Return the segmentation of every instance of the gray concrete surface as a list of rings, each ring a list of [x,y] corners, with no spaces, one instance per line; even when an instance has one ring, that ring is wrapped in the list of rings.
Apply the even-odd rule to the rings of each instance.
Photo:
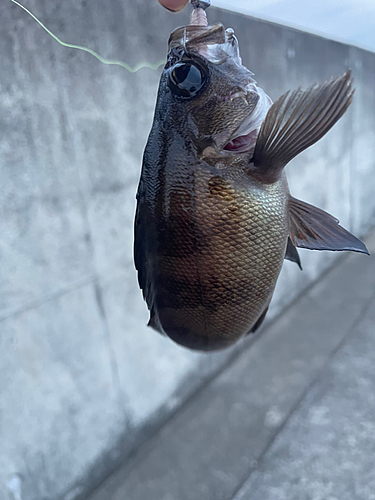
[[[372,252],[371,258],[354,255],[341,261],[327,276],[313,287],[276,321],[222,373],[190,401],[155,437],[140,448],[134,456],[88,500],[232,500],[235,494],[235,500],[318,500],[367,499],[374,498],[375,469],[373,463],[375,448],[374,420],[375,412],[375,320],[375,232],[367,242]]]
[[[368,296],[363,308],[349,332],[343,339],[329,364],[264,456],[256,469],[237,494],[234,500],[351,500],[375,500],[375,390],[375,260],[373,256],[367,283],[365,285]],[[346,288],[352,283],[350,274],[342,267],[347,276]],[[371,246],[375,250],[375,235]],[[337,295],[339,291],[332,289],[332,293]]]
[[[2,4],[0,43],[0,349],[0,499],[12,499],[17,483],[22,489],[22,500],[72,499],[107,476],[159,426],[177,407],[243,346],[220,354],[202,355],[184,350],[146,327],[147,311],[138,289],[132,259],[134,199],[144,145],[151,125],[159,74],[147,69],[131,75],[121,68],[104,66],[87,54],[60,47],[27,14],[9,1]],[[211,22],[222,21],[236,30],[245,64],[255,72],[259,83],[274,99],[290,88],[306,86],[352,68],[357,89],[353,107],[327,137],[287,167],[293,195],[330,211],[359,236],[369,229],[375,209],[375,119],[374,108],[375,54],[283,27],[212,8],[209,13]],[[173,28],[186,22],[187,13],[176,16],[163,11],[155,1],[66,1],[25,0],[25,4],[65,41],[89,46],[104,56],[135,64],[141,60],[156,61],[164,58],[167,38]],[[271,319],[332,264],[337,254],[303,252],[303,274],[290,262],[285,263],[270,313]]]

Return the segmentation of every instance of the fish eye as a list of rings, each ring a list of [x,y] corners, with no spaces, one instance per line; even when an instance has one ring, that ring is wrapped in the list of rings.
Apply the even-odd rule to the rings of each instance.
[[[174,95],[187,98],[194,97],[197,93],[204,85],[207,79],[205,72],[198,66],[190,62],[181,62],[174,66],[169,73],[168,80],[168,85]]]

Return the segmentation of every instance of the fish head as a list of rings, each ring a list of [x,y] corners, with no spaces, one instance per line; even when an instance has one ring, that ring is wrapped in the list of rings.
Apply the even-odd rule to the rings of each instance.
[[[233,154],[244,154],[251,155],[254,149],[258,131],[272,102],[270,98],[257,86],[252,73],[242,65],[237,38],[232,29],[225,29],[221,23],[211,26],[190,25],[176,29],[170,36],[168,57],[161,81],[163,88],[163,105],[164,115],[169,114],[173,119],[173,126],[183,129],[183,134],[188,136],[195,145],[200,158],[233,157]]]

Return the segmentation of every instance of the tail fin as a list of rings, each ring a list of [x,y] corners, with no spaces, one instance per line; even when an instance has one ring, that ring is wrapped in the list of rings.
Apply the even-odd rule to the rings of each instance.
[[[351,103],[353,95],[351,73],[349,71],[340,77],[322,84],[312,86],[304,91],[300,89],[288,92],[278,99],[269,110],[259,132],[253,157],[254,171],[265,178],[269,182],[273,182],[278,179],[281,171],[290,160],[322,138],[343,115]]]

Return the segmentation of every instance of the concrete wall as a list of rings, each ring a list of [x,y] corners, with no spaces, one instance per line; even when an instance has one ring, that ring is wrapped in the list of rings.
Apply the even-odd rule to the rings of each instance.
[[[159,73],[145,69],[133,75],[121,68],[104,66],[87,54],[58,46],[32,19],[10,1],[2,4],[0,43],[0,498],[21,500],[70,500],[102,479],[164,420],[190,393],[219,368],[233,351],[207,355],[194,353],[177,346],[146,327],[148,313],[138,288],[132,260],[133,221],[136,188],[143,150],[151,124]],[[328,210],[359,236],[369,228],[375,208],[375,55],[366,51],[240,15],[210,8],[209,19],[235,28],[244,62],[255,74],[259,83],[274,99],[290,88],[309,85],[352,68],[357,89],[353,107],[326,138],[303,154],[287,168],[293,195]],[[162,10],[155,1],[144,0],[76,1],[25,0],[25,4],[63,40],[89,46],[104,56],[132,63],[163,60],[169,31],[187,21],[187,13],[176,16]],[[273,316],[331,264],[338,255],[302,251],[303,274],[292,263],[286,262],[269,316]]]

